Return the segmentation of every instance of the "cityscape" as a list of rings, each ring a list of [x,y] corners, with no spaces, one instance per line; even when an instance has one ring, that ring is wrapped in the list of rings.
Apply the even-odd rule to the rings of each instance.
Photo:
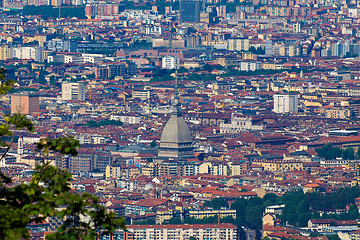
[[[62,238],[48,238],[72,222],[74,229],[93,229],[94,239],[105,240],[221,240],[360,240],[360,0],[168,0],[106,0],[3,0],[0,4],[0,69],[1,88],[0,93],[1,122],[0,195],[0,236],[7,233],[5,239],[93,239],[89,238],[71,238],[70,231]],[[35,177],[44,170],[41,165],[56,169],[52,176],[67,176],[64,189],[53,192],[57,210],[62,209],[66,214],[60,215],[50,211],[38,214],[31,213],[22,236],[4,232],[18,225],[4,226],[5,218],[3,214],[7,207],[22,203],[22,199],[8,203],[6,192],[21,186],[34,186],[35,182],[46,189],[62,180],[40,180]],[[73,217],[67,210],[76,205],[58,200],[65,192],[85,197],[92,196],[83,211]],[[100,209],[125,222],[107,226],[90,220],[94,209]],[[48,196],[44,189],[35,194],[29,190],[23,191],[28,194]],[[42,205],[40,200],[33,200],[31,206]],[[100,220],[106,222],[108,214]]]

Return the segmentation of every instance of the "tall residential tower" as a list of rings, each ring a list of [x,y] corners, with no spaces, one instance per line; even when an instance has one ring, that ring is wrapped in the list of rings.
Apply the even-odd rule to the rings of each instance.
[[[292,94],[275,94],[274,97],[274,107],[273,111],[276,113],[297,113],[298,111],[298,95]]]
[[[186,22],[200,22],[200,2],[196,0],[181,0],[180,3],[180,21],[181,23]]]

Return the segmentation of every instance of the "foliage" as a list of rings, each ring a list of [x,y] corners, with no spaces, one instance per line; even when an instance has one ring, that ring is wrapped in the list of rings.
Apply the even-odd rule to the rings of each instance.
[[[25,5],[22,11],[23,15],[41,15],[44,19],[51,18],[58,18],[59,16],[59,9],[52,6],[39,6]],[[85,7],[83,6],[77,6],[79,7],[65,8],[61,8],[61,17],[64,18],[68,17],[73,18],[71,17],[76,17],[80,19],[85,19]]]
[[[0,95],[3,95],[8,93],[12,88],[15,82],[13,80],[7,79],[6,78],[5,70],[2,68],[0,68],[0,78],[1,82],[0,91]]]
[[[2,200],[0,202],[0,235],[5,236],[10,239],[25,238],[29,238],[29,234],[26,226],[31,223],[40,223],[50,216],[56,216],[61,219],[65,219],[64,223],[60,226],[56,232],[48,235],[47,239],[84,239],[86,236],[91,237],[95,237],[98,229],[103,229],[105,233],[114,231],[119,226],[123,226],[123,219],[116,218],[114,213],[108,214],[103,206],[99,205],[97,198],[87,193],[81,195],[73,193],[70,187],[70,181],[71,175],[65,170],[61,170],[47,163],[37,167],[29,184],[23,184],[10,188],[3,188],[0,194]],[[82,219],[85,216],[90,216],[90,221]]]
[[[337,234],[333,234],[331,235],[327,235],[325,236],[329,239],[327,240],[340,240],[339,236]]]
[[[98,122],[91,120],[92,121],[87,122],[87,126],[92,127],[97,127],[113,125],[117,126],[121,126],[124,124],[120,121],[114,120],[102,120]]]
[[[214,209],[217,210],[224,208],[228,208],[229,206],[228,202],[223,198],[215,198],[210,201],[205,202],[203,206],[205,207],[209,207]]]
[[[309,236],[312,237],[318,237],[323,235],[317,232],[311,232]]]
[[[49,217],[55,217],[63,220],[61,224],[56,231],[47,235],[47,239],[95,239],[100,231],[104,234],[108,234],[120,227],[125,229],[124,219],[117,217],[115,213],[107,213],[106,208],[100,205],[97,198],[87,193],[80,194],[74,193],[70,187],[71,174],[67,172],[51,165],[51,161],[45,160],[51,150],[59,154],[77,155],[77,150],[79,147],[79,142],[75,139],[71,137],[64,137],[56,139],[46,138],[37,145],[39,153],[43,155],[44,163],[37,166],[29,183],[15,184],[10,178],[0,171],[0,235],[2,239],[29,239],[30,237],[27,227],[31,224],[41,223]],[[5,157],[13,142],[16,130],[26,129],[31,132],[34,130],[33,124],[25,115],[17,114],[5,116],[5,123],[0,126],[0,135],[3,139],[10,136],[13,138],[8,144],[3,141],[0,143],[7,149],[1,159]],[[9,92],[13,83],[6,81],[0,87],[0,93],[5,94]],[[4,71],[1,69],[0,79],[5,80]]]
[[[168,223],[162,223],[165,224],[201,224],[218,223],[218,215],[217,215],[210,217],[206,217],[202,219],[198,219],[193,217],[185,217],[183,221],[179,217],[171,218]],[[225,223],[235,223],[235,219],[230,216],[228,216],[220,219],[220,222]]]
[[[135,223],[133,224],[142,225],[155,225],[156,223],[157,222],[153,219],[147,219],[149,220],[141,221]]]
[[[331,143],[328,143],[323,146],[323,147],[315,149],[315,150],[319,156],[324,158],[327,160],[332,160],[337,158],[340,157],[343,159],[347,160],[351,159],[355,159],[355,152],[353,148],[349,148],[343,149],[342,150],[338,147],[334,147]]]
[[[256,229],[255,234],[255,240],[261,240],[261,233],[259,229]]]
[[[253,46],[251,46],[249,50],[251,53],[258,54],[265,54],[265,50],[261,47],[256,48]]]
[[[150,144],[150,148],[154,148],[157,147],[157,144],[155,140],[153,140]]]
[[[141,49],[150,49],[152,47],[152,43],[150,42],[145,41],[147,40],[137,40],[133,42],[132,48]]]
[[[355,158],[354,149],[352,148],[345,148],[347,149],[343,149],[342,152],[342,158],[346,160],[351,160],[349,159],[353,160]]]
[[[302,227],[307,226],[308,220],[322,218],[340,220],[360,219],[360,215],[357,209],[356,205],[351,205],[349,211],[339,214],[327,214],[326,211],[331,211],[334,209],[345,209],[346,205],[354,203],[356,197],[360,197],[360,190],[357,186],[351,188],[341,188],[334,192],[329,194],[311,193],[304,194],[303,191],[289,192],[281,196],[273,194],[266,194],[263,198],[255,197],[248,199],[238,198],[231,204],[230,208],[236,210],[236,219],[229,217],[221,218],[221,222],[233,223],[238,226],[240,239],[246,239],[246,235],[241,226],[246,226],[255,229],[261,229],[262,225],[262,220],[264,209],[268,206],[282,204],[286,205],[280,218],[284,224],[287,223],[296,226]],[[202,219],[186,218],[182,222],[180,218],[170,219],[168,224],[181,224],[186,223],[190,224],[203,223],[215,223],[218,221],[217,216]],[[215,209],[219,209],[227,203],[225,199],[219,198],[204,203],[204,206],[212,207]],[[320,218],[319,211],[325,212]],[[256,237],[260,239],[260,234]]]
[[[150,81],[151,82],[158,82],[169,81],[173,81],[174,79],[175,78],[169,75],[171,74],[164,74],[164,75],[157,77],[152,78]]]
[[[354,204],[355,198],[360,197],[360,190],[357,186],[350,188],[341,188],[334,192],[329,194],[311,193],[304,194],[303,191],[289,192],[282,196],[278,196],[274,194],[266,194],[262,199],[257,197],[246,199],[239,198],[231,204],[231,209],[235,209],[237,213],[237,217],[234,222],[239,228],[242,226],[246,226],[251,228],[260,229],[262,224],[262,214],[267,206],[281,204],[285,205],[282,215],[280,217],[283,223],[287,223],[296,226],[307,227],[308,220],[313,218],[325,218],[339,220],[347,220],[360,218],[360,216],[355,205],[351,205],[349,211],[339,214],[326,214],[327,211],[331,211],[334,209],[344,209],[349,204]],[[325,212],[322,217],[317,213],[320,211]]]
[[[216,80],[216,76],[212,74],[200,74],[192,73],[194,74],[189,74],[187,75],[187,79],[191,80],[194,81],[192,80],[199,81],[214,81]]]
[[[218,64],[216,65],[205,64],[201,69],[202,71],[206,71],[210,72],[216,69],[217,70],[223,70],[224,68],[224,67]]]
[[[244,230],[241,226],[237,228],[239,229],[238,230],[239,240],[246,240],[247,238],[246,232]]]
[[[177,217],[173,218],[169,219],[168,225],[169,224],[181,224],[182,222],[181,218],[180,217]],[[165,224],[167,223],[162,223]]]
[[[246,213],[245,217],[246,219],[247,225],[251,228],[255,229],[259,229],[262,225],[262,210],[258,207],[251,207]]]
[[[353,187],[351,188],[340,188],[335,192],[325,195],[317,193],[309,193],[305,194],[301,191],[290,193],[285,194],[282,198],[282,203],[284,203],[285,207],[281,218],[284,223],[288,222],[289,224],[297,226],[306,226],[309,219],[313,218],[323,218],[339,220],[345,220],[356,219],[360,216],[355,205],[351,205],[349,211],[339,214],[323,214],[322,217],[316,212],[321,211],[329,211],[335,209],[345,209],[346,205],[353,203],[355,198],[360,197],[360,189],[357,187]]]
[[[54,151],[56,151],[62,154],[71,155],[77,155],[77,151],[76,149],[80,147],[79,141],[75,139],[71,136],[69,137],[63,137],[56,139],[49,139],[51,138],[42,139],[37,145],[38,150],[43,151],[44,155],[48,155],[49,151],[49,150]]]

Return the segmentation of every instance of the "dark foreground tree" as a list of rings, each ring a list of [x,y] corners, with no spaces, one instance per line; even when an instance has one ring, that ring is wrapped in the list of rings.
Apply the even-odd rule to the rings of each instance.
[[[66,171],[53,166],[46,159],[50,151],[60,154],[76,155],[79,147],[79,142],[70,136],[57,139],[44,139],[37,145],[38,153],[43,155],[43,164],[36,167],[31,179],[29,183],[25,183],[19,184],[14,182],[2,172],[0,172],[0,233],[1,239],[29,239],[30,235],[27,226],[33,223],[40,223],[51,217],[57,217],[63,221],[56,231],[47,235],[47,239],[95,239],[99,233],[110,234],[118,228],[125,228],[124,223],[124,219],[117,217],[115,213],[108,213],[104,207],[98,204],[98,199],[87,193],[79,194],[73,193],[70,187],[71,174]],[[0,126],[1,145],[5,150],[0,159],[4,159],[12,144],[16,131],[23,129],[33,132],[34,128],[32,122],[23,115],[19,114],[14,114],[5,117],[5,123]],[[0,94],[5,94],[9,92],[14,82],[10,80],[5,80],[4,70],[0,69],[0,80],[2,83],[0,87]],[[7,138],[7,142],[3,139]]]

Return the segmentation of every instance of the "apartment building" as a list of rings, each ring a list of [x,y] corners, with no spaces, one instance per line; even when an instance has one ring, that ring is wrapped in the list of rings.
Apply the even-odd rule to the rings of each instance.
[[[85,84],[81,82],[73,83],[75,82],[63,82],[62,85],[62,100],[85,100]]]
[[[250,40],[246,38],[232,38],[227,40],[227,49],[230,51],[243,51],[241,50],[248,51],[250,48]]]
[[[264,171],[269,171],[273,172],[284,171],[303,170],[303,162],[295,160],[254,160],[252,163],[252,164],[257,165],[261,165],[264,169]]]
[[[228,209],[223,209],[219,210],[190,210],[189,213],[189,217],[192,217],[198,219],[203,219],[209,217],[218,216],[219,214],[220,218],[222,218],[230,216],[236,219],[236,210]]]
[[[215,239],[219,240],[224,239],[229,240],[233,240],[237,239],[237,228],[234,224],[226,223],[222,223],[218,224],[191,224],[169,225],[131,225],[127,226],[128,231],[133,233],[133,240],[153,240],[160,239],[164,240],[177,239],[188,239],[193,236],[200,240]]]
[[[10,55],[11,58],[24,59],[32,59],[36,62],[44,62],[44,49],[41,47],[37,47],[23,47],[11,48]]]
[[[220,133],[237,133],[250,130],[259,131],[264,129],[264,126],[262,125],[253,125],[251,117],[237,116],[239,115],[232,114],[231,117],[231,122],[229,123],[220,123]]]
[[[167,69],[179,69],[180,64],[179,59],[178,57],[174,56],[166,56],[162,58],[162,68]]]
[[[12,114],[16,113],[25,114],[31,114],[35,112],[39,111],[39,96],[34,94],[28,93],[16,93],[11,95],[11,112]]]
[[[11,58],[11,47],[10,49],[8,45],[2,45],[4,46],[0,46],[0,60],[6,60]]]
[[[132,124],[136,124],[140,123],[141,118],[139,117],[141,116],[131,115],[111,115],[110,118],[110,120],[114,120],[123,122],[124,123]]]
[[[274,106],[273,111],[276,113],[297,113],[298,111],[299,100],[297,99],[299,98],[298,95],[290,94],[275,94],[274,97]]]

